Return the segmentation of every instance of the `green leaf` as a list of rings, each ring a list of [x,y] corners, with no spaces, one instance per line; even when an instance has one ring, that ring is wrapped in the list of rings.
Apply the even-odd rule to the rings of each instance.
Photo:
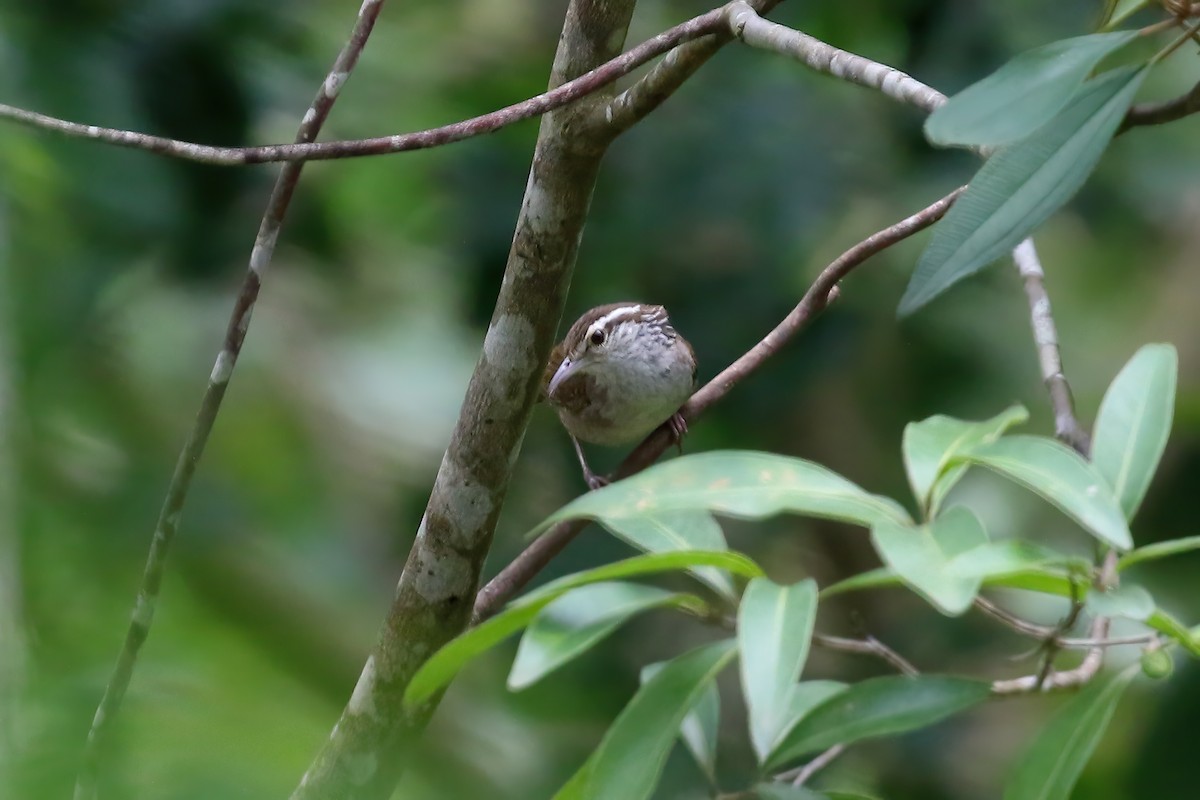
[[[1123,584],[1106,591],[1094,590],[1088,593],[1085,605],[1087,611],[1094,616],[1119,617],[1141,621],[1148,620],[1154,612],[1156,607],[1153,599],[1147,590],[1139,585]]]
[[[991,469],[1025,486],[1053,503],[1104,542],[1120,550],[1131,549],[1132,540],[1126,520],[1110,491],[1106,482],[1096,469],[1071,449],[1052,439],[1032,436],[1011,436],[973,448],[962,455],[964,459]]]
[[[719,691],[714,682],[708,685],[684,718],[680,726],[680,737],[711,783],[715,785],[716,777],[715,771],[720,709]],[[648,665],[642,669],[639,675],[640,685],[644,685],[664,667],[667,662],[659,662]]]
[[[666,512],[701,510],[734,517],[757,519],[785,512],[846,521],[868,527],[881,519],[909,522],[908,514],[895,501],[868,493],[846,479],[817,464],[800,459],[753,451],[721,451],[684,456],[656,465],[643,472],[577,498],[544,521],[534,532],[539,533],[560,520],[583,517],[607,524],[629,518],[656,517]]]
[[[735,655],[736,649],[731,639],[702,647],[667,662],[640,688],[609,729],[596,752],[556,797],[578,797],[590,800],[642,800],[651,796],[671,747],[678,735],[682,721],[710,684]]]
[[[1177,641],[1193,656],[1200,658],[1200,632],[1196,629],[1190,630],[1171,615],[1162,609],[1156,609],[1146,621],[1147,625]]]
[[[1119,674],[1111,680],[1095,682],[1065,704],[1038,736],[1016,768],[1005,790],[1004,800],[1066,800],[1105,731],[1118,702],[1136,671],[1136,667]]]
[[[871,531],[872,541],[882,560],[915,591],[947,615],[959,615],[970,607],[981,585],[981,577],[970,574],[956,574],[949,569],[950,562],[956,557],[988,543],[987,534],[978,518],[969,510],[960,506],[955,506],[936,518],[932,524],[915,527],[884,523],[874,526]]]
[[[721,695],[715,684],[709,684],[679,724],[679,736],[708,779],[709,783],[716,784],[716,738],[721,720]],[[643,667],[637,679],[643,685],[667,665],[664,660]]]
[[[1123,570],[1142,562],[1184,553],[1200,549],[1200,536],[1191,536],[1149,545],[1133,550],[1118,561],[1118,569]]]
[[[1022,540],[1005,540],[986,544],[963,553],[950,560],[946,568],[949,575],[959,578],[977,578],[987,585],[1006,585],[1023,582],[1031,583],[1053,581],[1055,586],[1069,584],[1068,576],[1060,570],[1049,569],[1049,565],[1077,565],[1084,571],[1090,570],[1090,564],[1083,560],[1062,555],[1039,545]],[[826,587],[820,592],[822,598],[846,592],[883,588],[892,588],[905,584],[899,575],[887,566],[856,575]],[[1011,588],[1028,588],[1039,589],[1024,585],[1015,585]]]
[[[990,687],[988,683],[952,677],[924,676],[914,678],[889,676],[870,679],[854,685],[815,708],[791,730],[767,764],[771,769],[805,754],[823,750],[835,744],[849,744],[863,739],[899,733],[929,726],[953,714],[980,703],[989,695]]]
[[[1065,107],[1095,67],[1105,56],[1137,37],[1136,30],[1086,35],[1053,42],[1020,54],[991,74],[951,97],[927,118],[924,128],[927,139],[935,145],[995,146],[1007,144],[1029,135],[1048,122]]]
[[[916,499],[928,517],[934,516],[944,497],[967,469],[966,465],[958,464],[950,467],[950,460],[961,451],[983,443],[993,441],[1011,427],[1028,420],[1028,413],[1023,406],[1015,405],[987,421],[971,422],[940,415],[907,425],[904,431],[902,448],[907,474]]]
[[[456,637],[440,649],[421,666],[405,691],[404,704],[410,708],[423,702],[449,683],[465,664],[529,624],[543,608],[570,590],[591,583],[700,566],[715,566],[749,578],[761,576],[761,569],[745,556],[729,552],[689,551],[685,552],[643,555],[560,578],[520,598],[494,617]]]
[[[509,689],[518,690],[526,687],[585,652],[608,636],[635,614],[661,606],[676,605],[693,608],[703,607],[703,601],[692,595],[674,593],[655,587],[623,582],[603,582],[580,587],[569,591],[551,603],[539,613],[522,637],[508,680]]]
[[[690,550],[722,551],[727,549],[725,538],[717,521],[705,511],[682,510],[638,517],[611,518],[604,520],[604,526],[612,533],[635,547],[651,552],[670,552]],[[688,571],[721,595],[731,600],[737,598],[729,576],[719,570],[709,567],[696,567]]]
[[[1103,28],[1110,28],[1120,23],[1138,11],[1150,5],[1153,0],[1109,0],[1104,17]]]
[[[809,651],[817,607],[817,588],[814,581],[806,580],[790,586],[781,586],[761,577],[748,585],[740,603],[737,622],[742,686],[749,714],[751,741],[761,764],[774,746],[788,721],[789,699],[796,685]]]
[[[710,781],[715,784],[716,778],[716,761],[720,714],[720,705],[719,690],[715,684],[709,684],[702,693],[699,699],[681,723],[680,734],[687,748]]]
[[[1106,391],[1096,420],[1091,459],[1118,499],[1127,519],[1132,519],[1147,490],[1166,445],[1172,422],[1177,378],[1178,358],[1174,347],[1167,343],[1143,346],[1124,367]]]
[[[1014,248],[1075,194],[1092,170],[1121,121],[1147,71],[1130,68],[1115,69],[1088,82],[1055,118],[1029,137],[994,153],[975,175],[968,188],[934,229],[933,236],[920,260],[899,307],[900,316],[909,315],[960,280],[982,269]]]

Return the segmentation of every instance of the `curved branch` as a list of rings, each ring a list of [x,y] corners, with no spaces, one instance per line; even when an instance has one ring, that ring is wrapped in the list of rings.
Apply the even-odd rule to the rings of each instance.
[[[196,419],[179,456],[157,522],[123,646],[96,712],[88,735],[75,791],[75,800],[88,800],[96,796],[100,749],[125,696],[140,649],[148,635],[153,620],[169,549],[176,533],[195,470],[204,449],[242,347],[264,273],[271,260],[278,235],[303,166],[302,162],[282,167],[264,213],[249,261],[248,269],[227,328],[224,344],[217,356]],[[364,0],[349,39],[341,50],[298,129],[297,142],[310,142],[316,137],[358,59],[382,7],[383,0]]]
[[[1187,92],[1173,99],[1160,102],[1149,102],[1137,104],[1130,108],[1116,133],[1117,136],[1134,127],[1166,124],[1196,113],[1200,113],[1200,81]]]
[[[292,144],[279,144],[239,148],[211,146],[136,132],[77,123],[0,103],[0,117],[31,126],[76,138],[82,138],[208,164],[224,166],[279,162],[298,162],[382,155],[437,147],[496,131],[520,121],[540,116],[594,93],[652,59],[684,43],[725,29],[724,8],[718,8],[677,25],[567,82],[528,99],[476,117],[432,129],[372,138],[316,143],[309,139]],[[345,78],[331,74],[324,85],[336,91]],[[678,77],[679,83],[690,74],[689,70]],[[666,69],[658,74],[671,74],[672,70]],[[779,2],[761,4],[767,7]]]
[[[960,187],[924,209],[870,236],[849,249],[823,270],[791,313],[759,342],[694,394],[680,411],[690,422],[717,402],[776,353],[826,307],[840,280],[874,255],[928,227],[941,218],[965,187]],[[573,520],[557,524],[525,549],[479,592],[476,598],[473,622],[477,623],[495,613],[501,605],[518,592],[586,526],[586,521]],[[661,428],[652,433],[627,456],[614,475],[617,480],[647,468],[671,445],[671,435]]]

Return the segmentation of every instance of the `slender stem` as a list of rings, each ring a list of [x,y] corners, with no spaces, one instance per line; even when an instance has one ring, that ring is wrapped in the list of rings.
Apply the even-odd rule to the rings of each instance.
[[[882,659],[902,674],[909,677],[915,677],[920,674],[919,670],[895,651],[872,636],[862,639],[853,639],[815,633],[813,637],[814,644],[824,648],[836,651],[869,655]]]
[[[1137,104],[1130,108],[1117,131],[1117,136],[1135,127],[1165,124],[1185,117],[1200,112],[1200,81],[1187,92],[1170,100]]]
[[[825,768],[845,751],[846,745],[838,744],[829,748],[800,769],[792,781],[792,785],[798,787],[802,786],[818,772]]]
[[[1022,278],[1030,309],[1031,324],[1043,380],[1046,386],[1054,412],[1056,436],[1085,456],[1090,448],[1090,437],[1076,418],[1071,390],[1064,373],[1059,345],[1057,327],[1053,317],[1050,299],[1044,284],[1045,276],[1035,247],[1031,239],[1026,239],[1013,252],[1014,261]]]
[[[688,421],[694,420],[760,367],[801,331],[826,307],[840,280],[876,254],[932,225],[944,215],[964,188],[960,187],[922,210],[869,236],[845,252],[823,270],[791,313],[759,342],[694,394],[680,411]],[[477,623],[492,615],[510,598],[518,592],[586,526],[586,521],[572,520],[555,526],[525,549],[479,592],[476,598],[473,622]],[[636,473],[653,463],[671,444],[671,436],[662,428],[652,433],[628,455],[616,472],[617,479]]]
[[[0,103],[0,118],[72,137],[87,139],[197,162],[223,166],[278,162],[298,162],[384,155],[441,146],[496,131],[520,121],[537,117],[597,92],[653,58],[691,40],[725,30],[724,8],[718,8],[683,22],[563,84],[528,99],[482,115],[432,129],[372,138],[315,143],[310,138],[293,143],[248,147],[217,147],[130,131],[77,123]],[[674,83],[670,91],[700,64],[696,63],[680,73],[668,64],[655,80],[644,84],[643,90],[647,96],[651,87],[665,88],[665,77]],[[635,104],[630,100],[627,123],[631,124],[658,104]],[[332,74],[325,84],[336,91],[343,79]],[[759,3],[764,7],[774,6],[778,1]]]
[[[249,266],[231,316],[222,349],[218,353],[194,423],[178,459],[158,519],[124,643],[96,711],[85,747],[75,791],[75,800],[89,800],[96,796],[101,748],[126,693],[140,649],[150,632],[170,546],[176,533],[195,470],[204,449],[242,347],[264,273],[271,260],[279,233],[302,168],[302,162],[282,167],[263,216],[249,260]],[[383,0],[364,0],[350,36],[317,93],[297,132],[297,142],[310,142],[315,138],[354,67],[381,10]]]

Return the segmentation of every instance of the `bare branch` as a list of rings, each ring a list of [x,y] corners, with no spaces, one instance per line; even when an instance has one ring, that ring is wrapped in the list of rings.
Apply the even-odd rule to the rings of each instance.
[[[945,101],[945,95],[926,85],[899,70],[832,46],[801,32],[764,19],[747,3],[738,1],[729,4],[727,18],[733,35],[750,45],[773,51],[797,60],[816,71],[828,74],[843,80],[877,90],[889,97],[930,112]]]
[[[379,637],[345,709],[293,795],[294,800],[379,800],[389,797],[436,702],[411,710],[403,705],[403,693],[415,671],[434,652],[466,627],[482,569],[562,312],[600,161],[612,137],[606,127],[589,125],[595,107],[611,99],[602,94],[544,116],[521,211],[492,320],[419,529]],[[551,77],[551,86],[561,85],[619,53],[634,5],[633,0],[573,0],[568,8]]]
[[[1044,273],[1032,239],[1026,239],[1013,252],[1014,261],[1023,280],[1030,308],[1032,328],[1042,376],[1049,394],[1055,417],[1055,435],[1085,456],[1090,448],[1090,438],[1076,418],[1071,390],[1063,371],[1056,324],[1053,318],[1050,300],[1044,285]]]
[[[100,752],[106,734],[120,708],[141,647],[149,633],[161,587],[169,548],[174,539],[193,476],[224,396],[246,334],[263,275],[272,258],[279,232],[302,168],[301,162],[282,167],[264,213],[249,261],[249,266],[227,329],[224,344],[215,361],[194,425],[180,454],[159,515],[125,640],[112,674],[98,706],[87,739],[75,791],[75,800],[87,800],[96,797]],[[309,142],[316,137],[359,57],[381,9],[383,0],[364,0],[350,36],[333,65],[298,129],[297,142]]]
[[[1187,92],[1173,99],[1161,102],[1149,102],[1137,104],[1130,108],[1117,131],[1117,136],[1135,127],[1166,124],[1200,112],[1200,81]]]
[[[758,343],[694,394],[680,411],[690,422],[720,400],[735,386],[755,371],[797,334],[825,307],[838,282],[872,256],[930,226],[943,216],[964,188],[959,188],[915,214],[871,235],[848,250],[823,270],[791,313]],[[486,619],[518,592],[586,526],[586,521],[572,520],[557,524],[522,552],[480,591],[476,599],[474,622]],[[652,433],[627,456],[615,474],[616,479],[626,477],[648,467],[671,445],[671,436],[661,428]]]
[[[626,130],[658,107],[721,48],[733,38],[725,20],[731,4],[718,10],[721,14],[719,27],[714,33],[674,49],[644,77],[616,97],[601,110],[605,120],[617,133]],[[782,0],[751,0],[750,5],[759,13],[767,13]]]
[[[838,744],[829,748],[806,764],[796,768],[788,770],[773,777],[775,783],[789,783],[794,786],[802,786],[818,772],[826,767],[846,750],[846,745]]]
[[[920,673],[914,666],[895,651],[872,636],[861,639],[846,638],[817,633],[813,637],[814,644],[830,650],[873,656],[882,659],[902,674],[909,677],[917,677]]]
[[[383,155],[431,148],[494,132],[517,122],[543,115],[596,92],[655,57],[684,43],[726,28],[723,9],[719,8],[675,26],[628,51],[544,93],[486,114],[432,129],[372,138],[316,143],[310,139],[291,144],[278,144],[240,148],[211,146],[129,131],[72,122],[0,103],[0,117],[41,129],[66,135],[198,162],[224,166],[279,162],[297,162]],[[681,72],[667,67],[658,73],[660,101],[700,65],[702,61]],[[330,76],[325,85],[336,92],[345,77]],[[652,109],[643,102],[639,106],[641,116]],[[776,1],[760,3],[767,7],[776,5]],[[676,82],[668,91],[666,83]]]

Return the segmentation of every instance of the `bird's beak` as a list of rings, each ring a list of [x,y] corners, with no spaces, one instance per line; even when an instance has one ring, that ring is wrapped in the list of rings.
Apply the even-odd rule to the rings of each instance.
[[[551,379],[547,389],[547,396],[553,396],[560,385],[571,376],[577,372],[580,364],[578,361],[573,362],[570,358],[564,358]]]

